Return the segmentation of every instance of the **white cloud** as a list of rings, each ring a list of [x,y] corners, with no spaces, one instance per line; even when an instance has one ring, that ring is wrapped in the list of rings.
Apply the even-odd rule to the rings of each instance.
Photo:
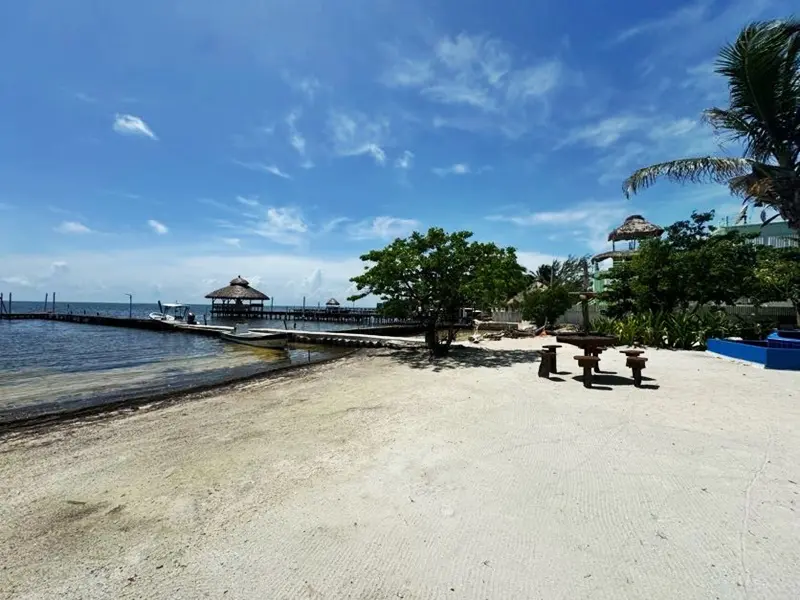
[[[238,248],[241,246],[241,239],[237,238],[221,238],[221,241],[226,244],[230,246],[232,246]]]
[[[240,196],[236,197],[237,202],[249,207],[256,207],[260,205],[257,199],[248,197]]]
[[[93,230],[81,223],[76,221],[64,221],[53,230],[63,234],[86,234],[93,233]]]
[[[366,220],[352,224],[347,230],[350,237],[356,240],[379,239],[388,240],[408,235],[420,226],[419,220],[407,219],[385,216],[376,217],[371,220]]]
[[[558,148],[578,143],[599,148],[605,148],[615,143],[626,134],[641,127],[649,121],[642,117],[628,115],[609,117],[595,123],[588,124],[572,130],[562,142],[558,144]]]
[[[414,154],[406,149],[395,161],[394,164],[395,168],[406,170],[411,169],[413,165]]]
[[[76,99],[86,103],[97,103],[97,98],[85,93],[81,92],[74,92],[73,97]]]
[[[708,17],[711,0],[702,0],[692,4],[686,5],[658,19],[649,20],[638,24],[619,33],[614,40],[618,44],[634,37],[656,32],[661,33],[675,30],[700,23]]]
[[[309,102],[313,102],[317,94],[323,86],[317,78],[312,76],[298,77],[293,77],[285,73],[284,78],[292,89],[301,93],[306,97]]]
[[[449,175],[463,175],[468,174],[472,172],[468,164],[462,163],[457,163],[447,167],[443,167],[433,168],[432,171],[437,175],[441,177]]]
[[[350,219],[345,217],[339,217],[330,220],[323,225],[320,231],[323,233],[329,233],[337,229],[341,225],[345,223],[350,221]]]
[[[257,171],[264,172],[285,179],[291,179],[290,175],[284,172],[276,165],[257,162],[252,162],[232,161],[236,164],[247,169]]]
[[[0,280],[10,285],[15,285],[23,287],[31,287],[32,285],[30,281],[26,278],[21,276],[9,276],[0,278]]]
[[[289,245],[296,245],[301,244],[309,228],[302,215],[298,209],[290,207],[268,207],[258,220],[250,224],[250,232],[278,243]]]
[[[166,235],[169,231],[168,227],[162,223],[156,220],[151,219],[146,222],[156,234],[161,235]]]
[[[66,261],[70,266],[69,271],[59,275],[58,296],[75,301],[120,301],[128,291],[137,290],[135,298],[142,303],[176,299],[191,304],[205,305],[204,294],[226,283],[239,273],[275,300],[275,305],[300,304],[305,294],[309,305],[324,302],[332,296],[343,300],[350,285],[349,278],[363,272],[363,263],[355,257],[339,259],[324,255],[317,256],[292,252],[257,253],[229,249],[219,253],[217,240],[209,243],[123,250],[110,249],[104,252],[76,252],[58,256],[15,254],[0,263],[0,281],[14,286],[15,300],[40,299],[53,290],[53,280],[34,277],[38,273],[48,273],[54,261]],[[14,272],[3,272],[3,265],[14,265]],[[171,260],[163,260],[166,254]]]
[[[297,130],[296,123],[301,114],[299,110],[295,110],[290,112],[286,119],[286,123],[289,129],[289,144],[297,151],[300,156],[304,157],[306,154],[306,141],[303,135]]]
[[[497,130],[510,137],[517,137],[526,130],[528,118],[535,117],[544,120],[548,97],[570,78],[560,60],[553,58],[544,58],[532,64],[516,65],[508,46],[498,39],[483,35],[470,35],[462,33],[455,37],[442,37],[430,47],[412,57],[403,56],[395,48],[390,65],[381,78],[381,82],[388,87],[414,90],[431,102],[449,106],[455,111],[464,109],[484,115],[477,122],[462,115],[450,115],[438,124],[472,130]],[[527,110],[532,103],[538,111],[530,116]]]
[[[351,156],[370,155],[378,165],[384,165],[386,161],[386,154],[382,146],[386,143],[389,133],[389,119],[382,118],[370,119],[364,114],[355,112],[351,113],[332,111],[328,119],[328,128],[335,154],[339,156]]]
[[[491,221],[512,223],[522,227],[537,227],[546,228],[559,233],[561,238],[573,238],[578,242],[584,244],[593,251],[599,251],[607,246],[607,236],[610,231],[621,223],[626,215],[636,213],[633,204],[623,200],[605,202],[586,201],[564,209],[515,214],[492,215],[486,218]]]
[[[118,133],[124,135],[140,136],[147,137],[154,140],[158,139],[151,129],[141,118],[127,114],[116,114],[113,126],[113,130]]]

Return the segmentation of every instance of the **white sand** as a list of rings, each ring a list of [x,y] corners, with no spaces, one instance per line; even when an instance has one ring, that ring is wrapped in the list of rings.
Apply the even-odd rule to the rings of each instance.
[[[0,442],[0,598],[319,598],[618,599],[799,598],[800,586],[800,374],[766,371],[698,354],[648,350],[650,385],[661,387],[641,390],[614,380],[610,390],[587,390],[569,374],[561,383],[537,379],[531,348],[541,342],[504,340],[460,355],[433,368],[422,358],[382,351],[171,406],[9,437]],[[611,351],[603,355],[603,367],[627,377],[623,356]],[[559,368],[577,373],[571,347],[559,353]]]

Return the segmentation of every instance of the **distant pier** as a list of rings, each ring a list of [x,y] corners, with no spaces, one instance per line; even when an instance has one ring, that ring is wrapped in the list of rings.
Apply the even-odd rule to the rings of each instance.
[[[384,347],[418,345],[416,341],[400,337],[420,332],[421,328],[419,324],[411,323],[398,323],[393,321],[389,324],[341,331],[307,331],[300,329],[291,329],[251,328],[256,332],[284,332],[288,334],[291,342],[357,347]],[[234,327],[221,325],[190,325],[180,322],[172,322],[149,319],[114,317],[99,315],[48,312],[14,313],[0,313],[0,320],[27,320],[34,319],[104,326],[122,327],[158,331],[213,336],[218,336],[222,333],[232,331]],[[291,315],[292,311],[284,311]]]

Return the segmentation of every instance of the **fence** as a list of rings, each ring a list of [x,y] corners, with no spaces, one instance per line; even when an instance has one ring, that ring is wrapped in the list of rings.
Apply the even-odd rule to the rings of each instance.
[[[751,320],[755,318],[787,324],[794,324],[796,317],[794,307],[787,303],[772,303],[757,307],[750,305],[736,305],[722,307],[729,315],[738,317],[744,320]],[[521,311],[516,310],[493,311],[492,320],[504,323],[519,323],[522,319]],[[558,321],[565,324],[581,325],[583,321],[582,309],[580,304],[576,304],[565,313]],[[601,315],[602,304],[589,304],[589,317],[592,321]]]

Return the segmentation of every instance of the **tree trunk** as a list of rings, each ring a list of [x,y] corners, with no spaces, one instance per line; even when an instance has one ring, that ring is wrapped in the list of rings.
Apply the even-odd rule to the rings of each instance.
[[[449,341],[446,343],[441,343],[438,336],[437,321],[426,323],[426,330],[425,337],[426,345],[433,357],[441,357],[448,354],[450,345]]]

